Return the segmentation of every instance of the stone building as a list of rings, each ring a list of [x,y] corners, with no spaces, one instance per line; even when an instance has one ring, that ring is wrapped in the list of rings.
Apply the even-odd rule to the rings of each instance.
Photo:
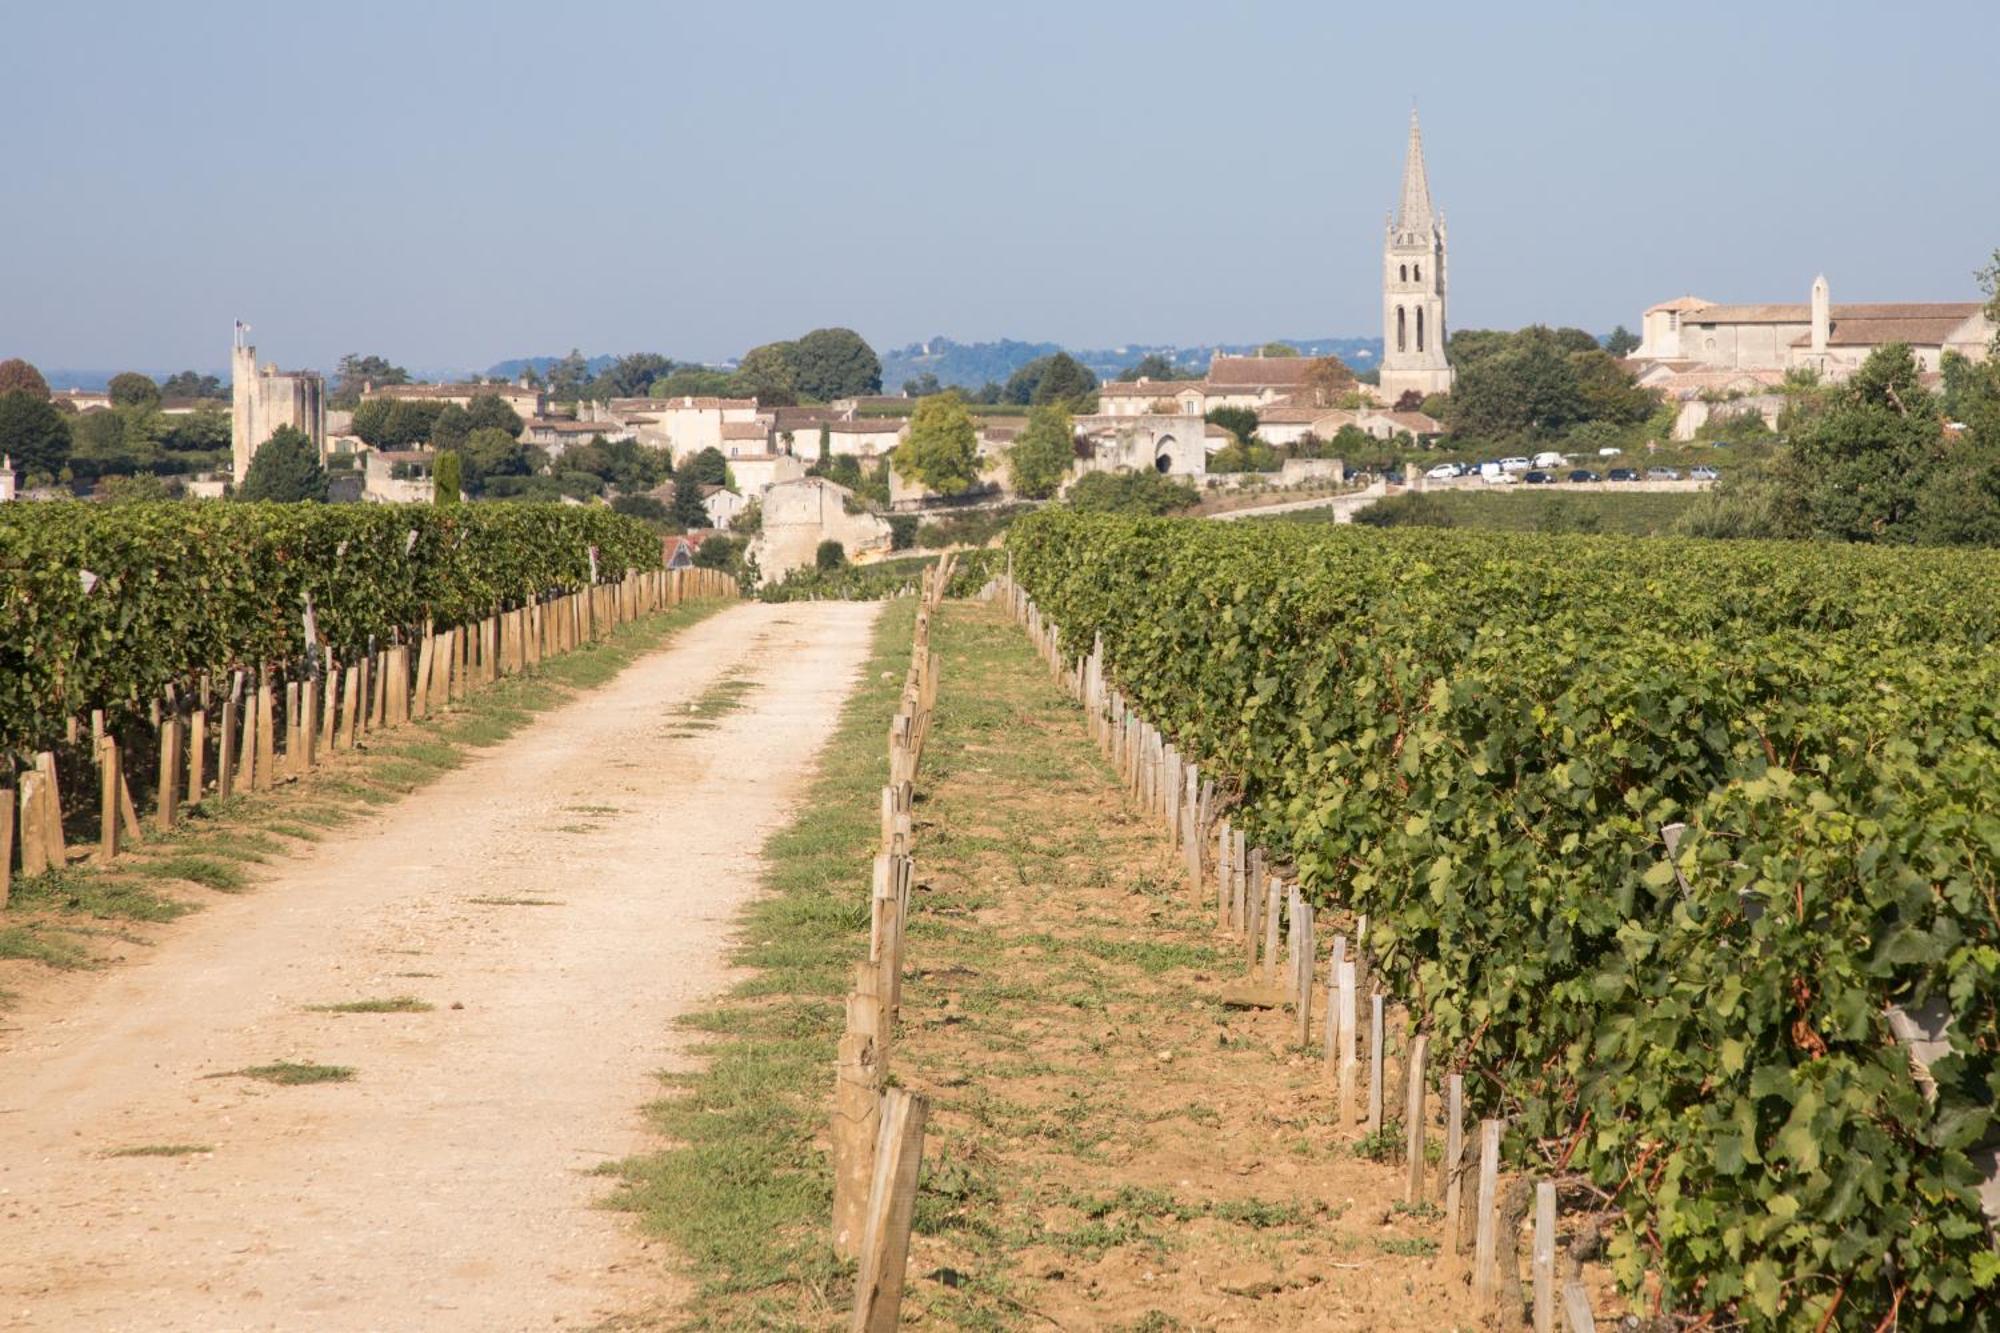
[[[1241,407],[1256,410],[1306,394],[1317,358],[1277,356],[1231,356],[1215,353],[1206,376],[1198,380],[1157,381],[1142,377],[1133,381],[1112,381],[1099,386],[1099,414],[1109,416],[1202,415],[1221,407]]]
[[[497,396],[525,422],[540,414],[544,405],[544,395],[526,383],[503,383],[467,382],[463,383],[383,385],[365,384],[360,397],[364,400],[385,399],[457,404],[461,408],[469,407],[474,397]]]
[[[1937,372],[1947,350],[1977,361],[1986,358],[1995,332],[1981,302],[1832,303],[1826,277],[1815,278],[1807,303],[1723,305],[1689,295],[1653,306],[1642,315],[1642,342],[1630,359],[1689,372],[1766,372],[1780,375],[1791,370],[1810,370],[1829,380],[1845,379],[1878,347],[1891,343],[1909,344],[1922,371]]]
[[[1199,414],[1150,414],[1139,416],[1092,415],[1076,416],[1072,422],[1080,445],[1076,473],[1128,471],[1152,471],[1165,475],[1200,478],[1206,474],[1208,425]]]
[[[764,582],[781,578],[786,572],[813,564],[821,541],[839,540],[850,559],[887,555],[892,546],[892,532],[888,522],[854,503],[852,492],[824,478],[806,477],[775,483],[762,493],[762,526],[750,549]]]
[[[317,371],[280,372],[275,365],[257,366],[255,347],[247,342],[249,326],[240,321],[236,322],[232,352],[232,442],[234,479],[239,485],[246,476],[256,450],[280,428],[288,425],[306,435],[318,452],[325,453],[326,419],[323,378]]]
[[[1391,407],[1408,391],[1423,396],[1450,391],[1455,377],[1446,357],[1447,324],[1446,319],[1447,242],[1444,216],[1433,208],[1423,156],[1419,121],[1412,109],[1400,206],[1386,226],[1384,252],[1384,353],[1380,377],[1381,396]]]

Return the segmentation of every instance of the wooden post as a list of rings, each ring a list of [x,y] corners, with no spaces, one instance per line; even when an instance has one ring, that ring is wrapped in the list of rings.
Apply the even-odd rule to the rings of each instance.
[[[1324,1058],[1330,1082],[1337,1078],[1339,1052],[1338,1047],[1340,1025],[1339,1016],[1339,983],[1340,967],[1345,958],[1346,941],[1344,936],[1336,934],[1333,941],[1327,978],[1324,1030]]]
[[[1384,1061],[1385,997],[1379,990],[1372,993],[1369,1048],[1369,1088],[1368,1111],[1365,1129],[1368,1134],[1378,1133],[1384,1125]]]
[[[1293,892],[1300,919],[1295,935],[1294,993],[1297,1018],[1297,1039],[1300,1046],[1306,1047],[1310,1045],[1316,959],[1315,914],[1295,886]]]
[[[232,694],[223,699],[217,763],[217,794],[219,799],[226,801],[232,797],[234,789],[234,769],[237,735],[238,699]]]
[[[15,808],[16,794],[14,788],[0,786],[0,909],[5,909],[10,894],[15,836]]]
[[[1405,1202],[1414,1205],[1422,1198],[1425,1145],[1425,1071],[1428,1037],[1421,1034],[1412,1038],[1407,1059],[1405,1113],[1407,1174]]]
[[[1445,1227],[1451,1254],[1456,1255],[1462,1251],[1460,1216],[1464,1163],[1463,1100],[1463,1074],[1451,1074],[1447,1081],[1446,1110],[1446,1144],[1443,1164]]]
[[[1337,1102],[1337,1119],[1343,1130],[1352,1126],[1354,1087],[1357,1071],[1357,1053],[1358,1001],[1356,964],[1351,958],[1343,958],[1339,966],[1339,1072]]]
[[[179,774],[181,763],[181,725],[177,716],[169,715],[160,725],[160,763],[156,810],[158,821],[163,829],[171,830],[177,823],[179,808]]]
[[[119,852],[121,767],[118,761],[118,746],[108,735],[98,744],[98,760],[100,772],[100,796],[101,804],[98,861],[104,865],[110,865]]]
[[[835,1250],[845,1259],[860,1257],[879,1126],[883,1075],[877,1029],[880,1013],[875,970],[866,962],[855,964],[854,986],[846,1001],[847,1027],[838,1051],[832,1140],[834,1176],[833,1230]]]
[[[342,672],[335,665],[330,651],[325,655],[323,694],[320,712],[320,731],[316,752],[332,753],[337,747],[339,732],[339,691]]]
[[[302,777],[315,768],[318,760],[319,728],[318,707],[320,694],[309,677],[299,683],[300,720],[297,732],[300,742],[300,749],[295,764],[295,773]]]
[[[1588,1293],[1580,1282],[1572,1282],[1565,1285],[1563,1296],[1564,1311],[1569,1333],[1595,1333],[1594,1319],[1591,1311]]]
[[[189,780],[187,799],[190,805],[200,804],[205,798],[205,774],[207,742],[207,708],[196,708],[191,717],[188,747],[189,767]]]
[[[26,771],[21,776],[18,799],[21,872],[24,878],[40,874],[49,868],[42,808],[42,788],[45,780],[39,771]]]
[[[1499,1145],[1502,1122],[1496,1118],[1480,1121],[1480,1148],[1473,1284],[1474,1295],[1483,1302],[1491,1302],[1496,1295],[1497,1215],[1496,1217]]]
[[[879,1130],[850,1333],[896,1333],[900,1319],[900,1306],[928,1103],[922,1095],[894,1087],[883,1095]]]
[[[415,683],[410,716],[420,720],[428,714],[430,703],[430,683],[435,640],[427,628],[419,643]]]
[[[286,774],[294,778],[303,776],[305,765],[305,747],[303,739],[303,724],[300,682],[287,682],[285,688],[285,746],[284,757]],[[303,693],[308,700],[312,692],[308,685]]]
[[[339,748],[351,750],[357,745],[359,715],[361,708],[360,701],[363,696],[359,676],[360,668],[351,665],[342,671],[341,726],[334,731]]]
[[[45,751],[37,755],[37,767],[43,779],[41,790],[41,807],[44,848],[51,865],[59,870],[67,866],[68,854],[63,826],[59,779],[53,753]]]
[[[1250,852],[1250,877],[1246,897],[1247,918],[1246,927],[1247,969],[1253,980],[1257,972],[1260,942],[1262,931],[1262,913],[1265,895],[1263,857],[1261,848]]]
[[[257,697],[256,758],[251,785],[254,791],[268,789],[275,781],[276,740],[275,729],[276,725],[273,689],[267,673],[260,673]]]
[[[1536,1206],[1532,1261],[1534,1327],[1537,1333],[1556,1333],[1554,1261],[1555,1256],[1556,1195],[1554,1183],[1543,1180],[1536,1185]]]

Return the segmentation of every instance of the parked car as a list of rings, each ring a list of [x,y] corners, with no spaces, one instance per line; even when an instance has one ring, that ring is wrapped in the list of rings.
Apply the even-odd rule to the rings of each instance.
[[[1568,482],[1577,483],[1600,482],[1602,479],[1598,473],[1585,469],[1578,469],[1570,472],[1567,477]]]
[[[1553,470],[1558,469],[1565,465],[1568,460],[1563,454],[1553,451],[1545,451],[1535,455],[1532,466],[1538,469]]]
[[[1634,469],[1616,468],[1609,471],[1608,480],[1615,482],[1636,482],[1640,477]]]
[[[1535,469],[1526,473],[1523,478],[1524,482],[1531,485],[1540,485],[1553,484],[1557,479],[1552,473],[1539,469]]]
[[[1503,470],[1510,473],[1520,473],[1528,471],[1533,466],[1529,458],[1516,456],[1500,459],[1500,465]]]
[[[1648,469],[1646,473],[1646,479],[1653,481],[1669,481],[1682,479],[1682,474],[1679,469],[1671,467],[1654,467]]]
[[[1487,484],[1495,484],[1506,485],[1515,484],[1519,479],[1516,474],[1496,466],[1490,470],[1482,469],[1481,476],[1483,481]]]
[[[1704,465],[1697,465],[1689,469],[1689,478],[1697,480],[1706,480],[1713,481],[1719,479],[1719,470],[1712,466]]]
[[[1464,469],[1461,464],[1447,462],[1438,464],[1428,469],[1424,476],[1431,480],[1439,480],[1452,479],[1463,475]]]
[[[1613,447],[1601,447],[1598,451],[1598,456],[1606,458],[1619,456],[1623,452],[1621,448]]]

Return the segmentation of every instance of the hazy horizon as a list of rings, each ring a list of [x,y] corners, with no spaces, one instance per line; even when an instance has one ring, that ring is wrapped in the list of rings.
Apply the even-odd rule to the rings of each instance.
[[[1565,3],[1525,12],[1442,2],[1415,19],[1286,3],[1239,14],[1188,4],[948,10],[898,3],[837,10],[781,2],[681,12],[621,1],[549,10],[520,3],[171,8],[88,1],[16,14],[0,112],[15,127],[14,186],[0,229],[0,352],[59,369],[222,367],[232,319],[249,320],[263,360],[327,368],[350,350],[421,368],[479,368],[513,356],[644,351],[713,362],[823,324],[854,326],[880,350],[928,338],[1049,340],[1075,347],[1253,341],[1308,329],[1342,337],[1379,334],[1380,227],[1397,194],[1411,96],[1421,104],[1432,191],[1450,222],[1453,327],[1635,326],[1645,305],[1690,291],[1719,301],[1804,301],[1814,273],[1826,272],[1836,301],[1973,299],[1973,273],[2000,244],[2000,179],[1987,138],[2000,92],[1986,69],[2000,12],[1970,0],[1927,7],[1921,27],[1857,2],[1736,9],[1705,1],[1656,12]]]

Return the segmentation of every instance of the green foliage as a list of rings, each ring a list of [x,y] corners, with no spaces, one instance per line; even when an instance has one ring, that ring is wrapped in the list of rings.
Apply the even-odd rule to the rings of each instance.
[[[469,413],[456,403],[447,403],[442,405],[432,422],[428,443],[433,451],[443,451],[461,448],[469,438],[473,428]]]
[[[1136,472],[1092,472],[1081,477],[1071,485],[1066,498],[1071,508],[1107,513],[1157,515],[1172,513],[1199,504],[1199,495],[1190,483],[1179,479],[1170,479],[1152,471]]]
[[[1778,474],[1802,510],[1806,529],[1814,535],[1852,541],[1911,542],[1917,538],[1919,503],[1930,475],[1945,455],[1943,419],[1937,401],[1922,387],[1916,362],[1907,345],[1892,344],[1877,349],[1845,383],[1822,390],[1803,402],[1791,428],[1791,456]]]
[[[670,359],[655,353],[636,353],[618,358],[589,384],[585,395],[596,401],[607,401],[613,398],[645,397],[651,393],[653,385],[672,373],[676,367]]]
[[[25,393],[46,401],[50,396],[50,388],[42,374],[35,366],[21,358],[0,359],[0,396],[16,393]]]
[[[829,539],[819,543],[815,553],[815,569],[821,572],[828,572],[840,569],[848,562],[843,544],[837,540]]]
[[[784,578],[757,590],[758,599],[768,602],[784,602],[810,599],[863,601],[880,600],[915,590],[923,568],[935,563],[936,557],[908,557],[862,564],[848,563],[827,571],[816,566],[791,570]],[[996,548],[961,553],[946,595],[954,597],[970,597],[1004,568],[1004,552]]]
[[[823,402],[845,397],[878,394],[882,386],[882,367],[875,351],[852,329],[836,327],[813,330],[791,345],[795,388],[803,397]]]
[[[384,398],[377,397],[360,403],[353,411],[352,432],[375,449],[402,450],[425,444],[430,441],[438,420],[448,406],[460,411],[453,405],[431,401]]]
[[[113,406],[151,408],[159,406],[162,395],[160,386],[148,376],[135,372],[122,372],[111,377],[106,388]]]
[[[888,516],[887,521],[891,531],[891,551],[910,549],[916,543],[920,520],[916,514],[897,514]]]
[[[1206,422],[1231,432],[1239,443],[1246,443],[1254,437],[1260,423],[1257,413],[1251,408],[1223,406],[1212,409],[1205,415]]]
[[[944,496],[956,495],[970,488],[977,480],[976,429],[962,399],[949,392],[920,400],[911,418],[908,434],[891,455],[897,474]]]
[[[392,364],[381,356],[351,354],[341,357],[328,397],[328,406],[337,409],[354,409],[360,402],[364,386],[371,384],[376,387],[411,383],[410,375],[404,368]]]
[[[1002,401],[1023,405],[1064,404],[1076,409],[1095,392],[1097,385],[1096,375],[1064,351],[1028,362],[1010,376],[1002,392]]]
[[[1162,353],[1147,353],[1136,363],[1120,372],[1118,379],[1129,382],[1144,379],[1158,381],[1177,381],[1199,378],[1198,375],[1183,372]]]
[[[0,752],[39,750],[62,734],[66,719],[99,707],[134,712],[144,727],[144,701],[176,681],[186,690],[201,672],[296,661],[303,652],[302,612],[310,596],[322,642],[344,655],[425,622],[459,623],[587,582],[592,544],[605,571],[659,567],[660,540],[643,526],[600,508],[487,504],[440,510],[431,506],[192,504],[106,506],[65,502],[0,507]]]
[[[727,460],[717,448],[710,446],[694,453],[683,459],[674,474],[677,482],[685,478],[701,484],[724,485],[728,482]]]
[[[281,426],[256,449],[244,479],[237,492],[237,498],[244,501],[281,503],[324,502],[327,494],[326,477],[315,448],[308,436],[289,426]]]
[[[773,342],[750,349],[741,359],[731,385],[731,392],[736,395],[756,397],[762,405],[789,405],[797,402],[800,392],[798,380],[797,344],[790,342]]]
[[[1386,985],[1410,999],[1480,1114],[1505,1110],[1516,1150],[1587,1173],[1621,1213],[1607,1252],[1625,1289],[1660,1280],[1668,1311],[1754,1329],[1803,1329],[1877,1326],[1897,1307],[1935,1329],[2000,1327],[2000,1277],[1978,1201],[1976,1148],[2000,1130],[1999,830],[1987,797],[1999,787],[2000,555],[1774,543],[1715,543],[1116,519],[1048,509],[1017,522],[1008,538],[1015,571],[1074,651],[1100,638],[1117,688],[1238,801],[1231,818],[1274,858],[1293,861],[1310,894],[1371,917],[1370,949]],[[1934,1103],[1915,1086],[1885,1013],[1935,1002],[1954,1015]],[[1671,860],[1660,830],[1671,822],[1688,828]]]
[[[1075,434],[1070,412],[1064,406],[1051,404],[1032,408],[1027,425],[1016,438],[1008,452],[1010,478],[1015,492],[1030,498],[1043,499],[1053,495],[1067,477],[1075,462],[1076,453]]]
[[[444,450],[437,455],[434,465],[434,504],[441,507],[450,507],[462,503],[462,463],[460,454],[453,450]]]
[[[1614,358],[1623,358],[1639,347],[1643,340],[1620,323],[1606,338],[1603,345],[1606,352]]]
[[[616,513],[639,520],[655,523],[666,523],[670,516],[670,511],[659,499],[650,495],[620,495],[611,501],[611,508]]]
[[[486,493],[493,479],[505,477],[527,477],[540,465],[542,451],[519,443],[514,434],[494,427],[479,427],[470,432],[459,451],[463,485],[467,494],[477,496]]]
[[[30,476],[53,477],[64,465],[71,451],[71,427],[64,415],[49,402],[45,391],[38,394],[28,388],[0,393],[0,456],[11,456],[15,466]]]
[[[1262,357],[1296,357],[1300,355],[1298,349],[1290,344],[1280,341],[1271,341],[1262,345],[1257,354]]]
[[[1407,526],[1446,528],[1456,525],[1448,508],[1438,497],[1423,493],[1410,492],[1378,500],[1357,511],[1351,521],[1367,526],[1381,528]]]
[[[161,398],[172,399],[191,399],[195,398],[222,400],[228,397],[228,390],[215,375],[199,374],[191,369],[171,375],[159,383]]]
[[[1209,456],[1207,462],[1207,471],[1216,474],[1255,472],[1276,472],[1282,468],[1282,460],[1277,451],[1260,439],[1253,436],[1246,439],[1239,438]]]

